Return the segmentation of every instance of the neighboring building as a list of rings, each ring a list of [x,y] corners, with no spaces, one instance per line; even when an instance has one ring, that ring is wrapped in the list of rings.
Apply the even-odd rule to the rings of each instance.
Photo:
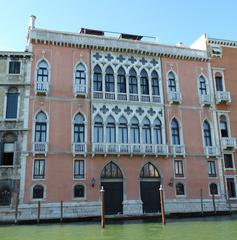
[[[237,42],[228,40],[209,38],[205,35],[202,35],[193,46],[207,51],[211,60],[211,69],[213,81],[215,102],[216,103],[215,108],[216,116],[218,123],[218,127],[219,143],[221,151],[221,158],[223,173],[223,178],[225,191],[227,200],[233,206],[237,206],[237,169],[236,171],[237,161],[236,149],[237,147],[236,142],[237,130],[236,126],[237,120],[237,97],[236,93],[237,85],[237,71],[236,67],[237,51]]]
[[[31,53],[25,52],[9,52],[1,51],[0,54],[0,211],[2,206],[9,207],[13,206],[19,194],[21,179],[24,183],[24,172],[26,153],[26,148],[28,124],[28,111],[29,89],[31,65]]]
[[[212,193],[216,198],[218,210],[226,209],[218,129],[211,69],[207,51],[195,50],[186,47],[161,45],[154,42],[143,42],[140,36],[121,34],[119,38],[106,37],[102,31],[82,29],[80,33],[59,32],[35,28],[35,17],[32,17],[28,35],[29,50],[33,52],[29,107],[28,156],[26,162],[24,189],[24,207],[31,210],[25,218],[35,218],[34,208],[36,201],[42,201],[43,217],[59,217],[59,202],[63,201],[66,208],[64,213],[67,217],[100,215],[99,191],[102,185],[105,190],[105,214],[115,214],[136,215],[146,213],[156,213],[160,211],[159,196],[159,185],[163,184],[166,212],[201,212],[201,197],[204,203],[204,211],[212,211]]]

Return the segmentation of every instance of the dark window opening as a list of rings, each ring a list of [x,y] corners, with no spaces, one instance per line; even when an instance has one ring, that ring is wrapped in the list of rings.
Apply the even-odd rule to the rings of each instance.
[[[17,61],[10,61],[9,64],[9,74],[20,74],[20,70],[21,62]]]
[[[84,160],[75,160],[74,163],[74,178],[75,178],[79,179],[84,178],[85,173],[84,172]]]
[[[218,195],[218,187],[216,183],[211,183],[209,187],[210,191],[210,194],[212,195],[215,194],[213,195]]]
[[[233,178],[227,178],[226,180],[227,184],[228,196],[230,198],[236,198],[236,194],[235,183],[235,179]]]
[[[33,187],[33,199],[43,199],[44,197],[44,187],[40,185],[37,185]]]
[[[184,184],[180,183],[177,183],[176,186],[176,195],[185,195],[185,193]]]
[[[226,169],[233,169],[234,167],[233,163],[232,154],[224,154],[224,165]]]
[[[74,198],[84,198],[85,197],[85,193],[84,186],[82,185],[78,185],[74,186]]]

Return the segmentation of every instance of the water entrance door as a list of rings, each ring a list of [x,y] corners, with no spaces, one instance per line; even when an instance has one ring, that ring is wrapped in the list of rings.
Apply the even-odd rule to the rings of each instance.
[[[123,204],[122,206],[123,198],[123,182],[102,182],[101,184],[103,187],[105,191],[104,199],[105,207],[105,215],[120,214],[124,213],[123,212]]]
[[[142,181],[140,182],[141,192],[141,199],[143,203],[143,212],[146,213],[152,213],[159,212],[161,211],[160,202],[160,196],[159,192],[160,182],[156,181]]]

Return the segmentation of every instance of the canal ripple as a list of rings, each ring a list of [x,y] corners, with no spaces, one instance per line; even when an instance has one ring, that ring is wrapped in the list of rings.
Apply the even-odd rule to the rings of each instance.
[[[121,240],[189,240],[237,240],[237,218],[232,217],[232,218],[223,217],[221,218],[186,219],[184,220],[169,220],[165,227],[159,223],[153,222],[131,221],[126,221],[122,223],[110,224],[112,223],[106,225],[105,229],[102,229],[98,223],[89,224],[85,223],[65,224],[51,224],[7,226],[0,226],[0,240],[77,240]]]

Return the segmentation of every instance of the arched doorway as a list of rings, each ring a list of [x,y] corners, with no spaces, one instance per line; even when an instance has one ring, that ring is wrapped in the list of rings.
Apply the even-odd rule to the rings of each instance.
[[[160,182],[160,175],[157,169],[152,163],[148,162],[148,163],[144,165],[140,173],[140,185],[141,199],[143,203],[143,213],[151,213],[160,212],[161,209],[160,204],[160,196],[159,192]]]
[[[107,215],[118,214],[122,214],[123,212],[123,204],[122,206],[123,198],[123,175],[120,169],[115,163],[111,161],[103,168],[101,175],[101,187],[102,185],[105,191],[104,199],[105,209],[105,214]]]

